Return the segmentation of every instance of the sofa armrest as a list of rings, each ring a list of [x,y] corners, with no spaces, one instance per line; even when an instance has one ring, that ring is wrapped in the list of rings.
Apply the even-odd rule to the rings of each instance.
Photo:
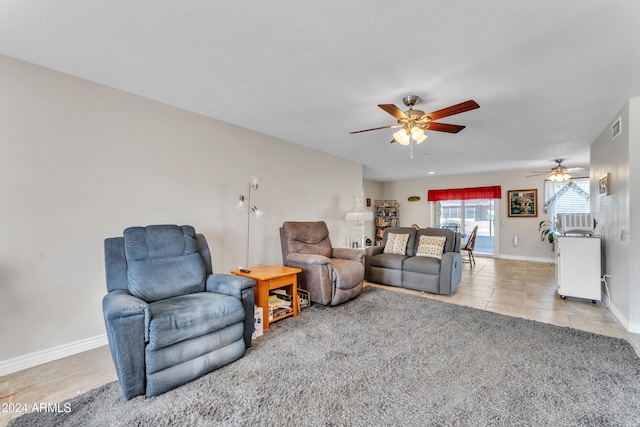
[[[251,339],[254,327],[254,312],[255,300],[254,287],[257,283],[254,279],[242,276],[231,274],[212,274],[207,277],[206,286],[207,292],[218,293],[232,296],[241,300],[245,314],[243,323],[244,329],[244,333],[243,337],[245,342],[245,348],[251,347]]]
[[[330,258],[322,255],[313,254],[291,253],[287,257],[286,262],[286,266],[302,268],[300,265],[311,265],[315,264],[322,265],[331,264]]]
[[[255,294],[254,287],[242,289],[241,298],[243,306],[245,312],[244,327],[244,334],[245,348],[249,348],[251,345],[253,332],[255,327]]]
[[[372,246],[365,249],[365,254],[368,258],[369,257],[383,253],[384,249],[384,247],[382,246]]]
[[[123,290],[115,290],[107,294],[103,299],[103,313],[111,354],[124,396],[128,400],[141,394],[145,394],[146,383],[145,378],[145,344],[148,340],[148,332],[149,315],[148,304]]]
[[[371,258],[375,255],[381,254],[385,248],[382,246],[373,246],[371,247],[365,248],[365,273],[364,280],[369,282],[371,275],[370,271],[371,267]]]
[[[325,256],[312,254],[290,253],[285,260],[287,266],[294,267],[302,269],[302,273],[298,274],[298,286],[309,291],[310,295],[312,301],[325,305],[330,304],[332,297],[332,286],[333,276],[331,260]]]
[[[207,292],[218,293],[233,296],[241,300],[243,290],[253,288],[256,284],[255,280],[247,277],[230,274],[210,274],[206,280],[206,288]]]
[[[359,262],[364,263],[365,253],[365,249],[345,248],[332,248],[332,257],[335,258],[353,260]]]
[[[454,292],[461,280],[462,268],[462,258],[460,252],[445,252],[442,257],[440,269],[439,294],[448,295]]]

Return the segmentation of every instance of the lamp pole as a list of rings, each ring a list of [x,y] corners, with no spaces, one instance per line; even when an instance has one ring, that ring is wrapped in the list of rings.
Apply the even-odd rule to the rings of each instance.
[[[248,185],[248,198],[247,215],[246,238],[246,247],[245,262],[244,267],[247,268],[249,267],[249,255],[250,233],[250,221],[251,213],[253,212],[254,208],[251,203],[251,189],[257,190],[259,184],[250,182]]]
[[[251,181],[248,185],[248,191],[246,200],[247,202],[246,209],[247,215],[246,236],[246,240],[245,263],[244,268],[249,268],[249,256],[250,234],[250,222],[251,214],[254,213],[256,214],[256,218],[260,218],[264,213],[251,203],[251,190],[257,190],[258,188],[259,177],[255,176],[251,176]],[[242,203],[244,203],[244,196],[239,196]]]

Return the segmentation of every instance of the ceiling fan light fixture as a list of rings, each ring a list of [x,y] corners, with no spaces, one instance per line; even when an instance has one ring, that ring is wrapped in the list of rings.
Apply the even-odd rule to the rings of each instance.
[[[401,145],[408,146],[410,142],[410,136],[408,131],[407,131],[403,128],[393,134],[395,140],[401,144]]]
[[[417,139],[416,138],[416,143],[419,144],[427,139],[428,136],[423,132],[421,137]]]
[[[551,174],[548,179],[553,182],[562,182],[571,179],[571,176],[563,169],[555,169]]]
[[[411,129],[411,136],[416,142],[424,135],[424,131],[418,127],[417,126],[413,126]]]

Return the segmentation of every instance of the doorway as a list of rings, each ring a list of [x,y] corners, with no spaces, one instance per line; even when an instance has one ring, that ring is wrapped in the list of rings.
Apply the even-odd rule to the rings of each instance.
[[[451,228],[457,225],[462,236],[462,244],[466,243],[466,239],[476,225],[478,226],[477,235],[475,245],[474,253],[479,253],[492,255],[496,253],[495,245],[496,241],[495,236],[495,199],[471,199],[467,200],[446,200],[435,202],[435,226],[439,228],[444,226]]]

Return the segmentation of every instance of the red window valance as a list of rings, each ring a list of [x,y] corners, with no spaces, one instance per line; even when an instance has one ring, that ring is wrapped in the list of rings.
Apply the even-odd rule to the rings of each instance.
[[[454,189],[430,190],[428,192],[428,201],[459,200],[480,199],[497,198],[501,198],[501,186],[488,186],[486,187],[458,188]]]

